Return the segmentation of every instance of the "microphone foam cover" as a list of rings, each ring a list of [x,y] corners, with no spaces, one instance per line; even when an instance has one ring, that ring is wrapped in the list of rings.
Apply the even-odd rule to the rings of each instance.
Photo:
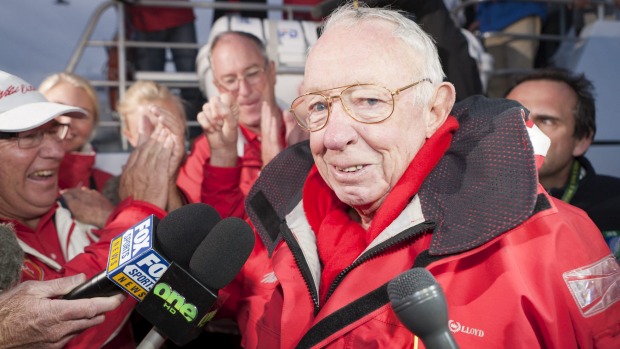
[[[20,280],[21,271],[24,260],[24,253],[22,249],[18,244],[15,231],[11,225],[7,224],[0,224],[0,292],[11,287]]]
[[[423,268],[414,268],[410,270],[402,273],[389,282],[387,290],[389,298],[393,303],[398,302],[404,298],[433,285],[437,285],[437,281],[429,271]]]
[[[171,212],[162,219],[158,226],[155,234],[159,250],[168,258],[184,268],[188,267],[191,258],[197,246],[202,242],[212,229],[221,219],[217,211],[212,207],[203,203],[193,203],[181,207]]]
[[[197,279],[205,285],[213,289],[218,289],[222,288],[232,281],[245,263],[253,249],[255,241],[254,233],[252,229],[244,220],[233,217],[229,217],[219,222],[197,248],[190,261],[189,268],[190,273]]]

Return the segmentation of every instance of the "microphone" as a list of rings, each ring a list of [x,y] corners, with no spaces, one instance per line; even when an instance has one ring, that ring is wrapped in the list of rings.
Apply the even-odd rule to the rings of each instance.
[[[203,203],[192,203],[181,207],[171,212],[163,218],[160,224],[156,235],[158,243],[162,253],[181,266],[187,268],[194,253],[197,246],[199,246],[216,224],[221,221],[221,217],[217,211],[212,207]],[[191,249],[191,253],[187,253]]]
[[[154,231],[160,220],[155,216],[151,215],[111,240],[107,269],[75,288],[63,297],[63,299],[76,299],[111,296],[120,292],[119,288],[124,290],[139,301],[148,293],[145,289],[150,289],[165,270],[170,264],[163,256],[154,249]]]
[[[16,237],[16,233],[12,225],[8,224],[0,224],[0,292],[8,289],[15,285],[20,279],[22,266],[24,262],[24,252],[19,245]]]
[[[171,261],[179,260],[182,265],[189,265],[189,257],[215,224],[221,220],[216,210],[208,205],[199,203],[183,206],[170,213],[160,221],[153,214],[113,239],[110,244],[110,250],[107,269],[75,288],[63,297],[63,299],[75,299],[110,296],[118,293],[123,290],[131,295],[139,301],[143,300],[146,295],[169,266]]]
[[[213,234],[206,239],[199,245],[191,259],[189,265],[189,270],[196,278],[209,287],[216,289],[221,289],[233,280],[239,272],[247,260],[254,247],[255,241],[255,236],[253,230],[244,220],[234,217],[229,217],[217,224],[213,229]]]
[[[427,349],[459,349],[448,327],[447,305],[444,294],[440,286],[430,272],[423,268],[417,267],[401,274],[389,282],[387,290],[392,307],[398,318],[410,331],[421,339]]]
[[[153,324],[153,328],[137,348],[159,348],[167,338],[181,347],[199,336],[207,322],[211,320],[225,299],[218,299],[217,292],[233,280],[247,260],[254,246],[255,240],[253,231],[246,222],[238,218],[230,217],[219,222],[197,248],[189,262],[189,272],[173,263],[136,309],[143,317]]]

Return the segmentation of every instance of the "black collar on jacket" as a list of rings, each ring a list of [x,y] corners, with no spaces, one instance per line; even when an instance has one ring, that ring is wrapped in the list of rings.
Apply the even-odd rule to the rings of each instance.
[[[426,179],[419,191],[424,217],[437,223],[437,227],[433,234],[430,251],[430,255],[442,255],[458,253],[480,246],[521,223],[533,214],[537,205],[537,174],[533,149],[523,118],[528,111],[516,102],[503,99],[491,99],[481,96],[474,96],[456,104],[452,112],[459,122],[460,126],[453,138],[451,146],[437,166]],[[246,210],[270,254],[281,240],[280,225],[285,224],[284,217],[301,201],[301,194],[307,174],[313,164],[308,141],[303,141],[284,150],[265,167],[246,199]]]

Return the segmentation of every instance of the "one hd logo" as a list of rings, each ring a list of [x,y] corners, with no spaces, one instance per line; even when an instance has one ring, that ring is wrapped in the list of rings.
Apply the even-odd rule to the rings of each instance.
[[[163,300],[164,300],[163,307],[173,315],[179,313],[186,319],[186,321],[191,323],[195,318],[198,311],[195,305],[187,302],[184,296],[173,290],[171,286],[165,283],[159,283],[152,292]]]
[[[153,249],[154,223],[155,216],[151,215],[145,219],[112,240],[108,261],[107,277],[141,302],[148,293],[170,265],[158,252]]]

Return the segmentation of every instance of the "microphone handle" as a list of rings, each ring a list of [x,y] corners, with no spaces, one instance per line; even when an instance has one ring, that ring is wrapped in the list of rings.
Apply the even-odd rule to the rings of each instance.
[[[457,345],[455,340],[449,330],[443,330],[439,335],[428,336],[422,340],[426,348],[433,349],[459,349],[458,345]]]
[[[107,278],[106,271],[103,271],[92,278],[88,281],[78,286],[62,297],[62,299],[71,300],[98,297],[105,297],[112,296],[121,292],[120,288]]]
[[[136,349],[157,349],[161,348],[166,340],[166,338],[161,335],[156,329],[154,326],[140,343]]]

